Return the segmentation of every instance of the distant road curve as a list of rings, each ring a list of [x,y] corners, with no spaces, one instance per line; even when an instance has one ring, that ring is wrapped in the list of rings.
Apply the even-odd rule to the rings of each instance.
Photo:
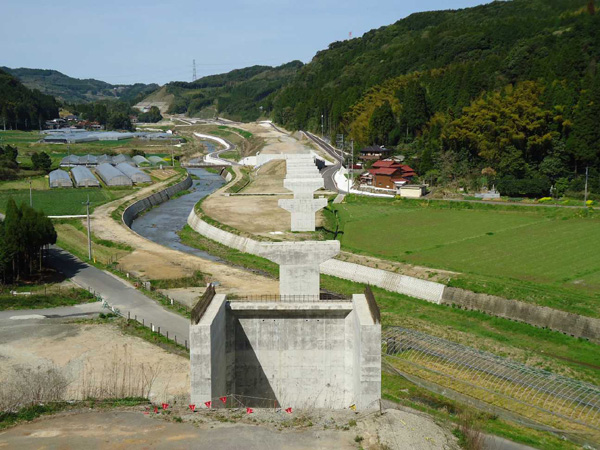
[[[325,188],[330,191],[339,192],[336,184],[334,180],[334,175],[341,167],[344,158],[329,144],[320,138],[307,131],[301,131],[304,135],[333,158],[337,162],[332,166],[326,166],[320,171],[325,181]]]

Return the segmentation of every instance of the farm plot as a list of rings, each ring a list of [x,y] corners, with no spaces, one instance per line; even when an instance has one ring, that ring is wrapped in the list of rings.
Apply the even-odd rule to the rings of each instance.
[[[134,189],[113,189],[81,188],[79,189],[37,190],[32,191],[33,207],[49,215],[74,215],[85,214],[86,208],[84,204],[89,196],[92,210],[95,207],[132,193]],[[29,203],[29,189],[21,189],[19,190],[0,190],[0,212],[5,211],[8,199],[12,197],[17,204],[24,203]]]
[[[583,296],[579,299],[565,298],[561,301],[555,300],[547,305],[569,310],[581,302],[579,313],[597,315],[597,301],[600,296],[600,236],[597,231],[600,226],[600,217],[582,215],[580,211],[514,208],[443,207],[423,202],[411,202],[401,201],[387,202],[351,199],[349,204],[336,205],[339,215],[341,235],[339,234],[343,249],[393,260],[497,280],[501,279],[512,285],[521,284],[517,289],[534,289],[533,285],[553,286]]]

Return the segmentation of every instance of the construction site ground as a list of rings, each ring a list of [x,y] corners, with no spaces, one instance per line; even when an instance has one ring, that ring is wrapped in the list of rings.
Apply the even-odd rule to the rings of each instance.
[[[193,414],[186,405],[169,405],[168,411],[155,414],[152,407],[144,406],[106,410],[74,410],[43,418],[10,429],[0,433],[1,447],[12,448],[59,448],[63,449],[92,448],[120,449],[131,448],[152,448],[173,449],[186,448],[209,449],[227,449],[242,448],[250,450],[277,449],[305,450],[324,449],[339,450],[360,448],[369,449],[401,449],[424,450],[458,449],[455,437],[426,417],[397,410],[385,410],[383,416],[377,412],[366,415],[345,411],[293,411],[291,415],[281,410],[265,409],[256,409],[248,415],[245,408],[233,409],[200,409]]]

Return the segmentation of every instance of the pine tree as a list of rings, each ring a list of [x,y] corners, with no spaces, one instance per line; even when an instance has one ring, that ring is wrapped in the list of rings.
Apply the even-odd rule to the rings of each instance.
[[[387,144],[390,134],[396,126],[396,122],[390,103],[386,100],[382,105],[374,110],[369,122],[369,143],[372,144],[383,145]]]

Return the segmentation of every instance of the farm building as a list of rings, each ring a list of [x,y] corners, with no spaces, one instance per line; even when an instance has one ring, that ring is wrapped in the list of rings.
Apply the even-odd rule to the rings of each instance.
[[[97,163],[100,164],[107,163],[112,164],[112,156],[111,156],[104,154],[97,157]]]
[[[68,155],[61,160],[60,166],[65,167],[72,167],[72,166],[80,164],[79,161],[79,156],[73,155]]]
[[[49,184],[50,188],[69,187],[73,187],[73,184],[69,175],[66,171],[59,169],[49,172]]]
[[[133,167],[126,163],[121,163],[116,166],[117,169],[130,178],[132,182],[136,184],[143,183],[151,183],[152,181],[150,176],[144,172],[134,167]]]
[[[387,149],[382,146],[373,145],[360,150],[360,154],[359,159],[366,161],[375,161],[387,158],[391,155],[391,150]]]
[[[98,159],[96,156],[87,154],[89,155],[80,156],[79,159],[79,164],[82,165],[94,165],[98,164]]]
[[[71,171],[76,187],[98,187],[101,185],[97,179],[89,169],[81,166],[76,166]]]
[[[112,159],[112,164],[117,165],[122,163],[126,163],[132,166],[136,165],[135,164],[132,159],[128,155],[120,154],[115,156]]]
[[[139,167],[146,167],[151,165],[150,161],[143,156],[139,155],[136,155],[132,157],[133,162]]]
[[[132,180],[122,172],[106,162],[97,166],[95,170],[102,180],[107,186],[132,186]]]
[[[166,165],[166,161],[162,158],[158,156],[152,155],[154,156],[149,156],[148,159],[153,165]]]

